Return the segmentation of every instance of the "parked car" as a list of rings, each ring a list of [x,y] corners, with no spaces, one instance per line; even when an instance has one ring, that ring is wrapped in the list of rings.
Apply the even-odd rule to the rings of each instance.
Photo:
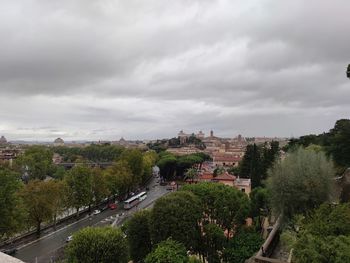
[[[117,205],[115,203],[111,203],[107,206],[112,210],[113,210],[117,208]]]
[[[95,211],[94,209],[93,215],[97,215],[97,214],[101,213],[101,210],[97,209]]]
[[[71,235],[66,238],[66,243],[67,243],[73,240],[73,236]]]

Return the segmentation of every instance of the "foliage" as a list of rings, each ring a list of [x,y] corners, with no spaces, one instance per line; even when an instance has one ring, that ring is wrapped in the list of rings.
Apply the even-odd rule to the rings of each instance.
[[[143,154],[143,168],[142,183],[145,183],[152,175],[152,169],[156,162],[158,156],[157,155],[155,151],[149,151]]]
[[[272,206],[276,211],[278,213],[282,213],[288,220],[295,214],[302,213],[302,214],[306,213],[311,209],[315,208],[325,201],[327,201],[332,191],[332,178],[334,175],[334,171],[332,163],[326,157],[322,152],[316,153],[318,152],[309,151],[299,148],[299,149],[289,154],[284,161],[278,161],[270,171],[267,185],[270,193]]]
[[[244,178],[251,178],[252,188],[262,185],[261,184],[262,164],[260,148],[255,144],[251,145],[250,143],[246,148],[246,152],[240,164],[240,176]]]
[[[177,159],[174,155],[170,154],[165,154],[167,155],[162,155],[161,154],[160,159],[157,163],[157,165],[160,169],[160,173],[161,177],[165,179],[170,180],[174,178],[177,165]]]
[[[244,229],[234,235],[234,236],[228,243],[224,251],[223,255],[224,261],[229,263],[233,262],[238,263],[244,263],[246,259],[250,258],[256,251],[258,251],[260,247],[263,242],[263,240],[259,234],[249,229],[245,230]]]
[[[202,254],[207,258],[208,262],[213,263],[217,262],[220,263],[220,251],[222,251],[225,241],[226,238],[222,229],[217,225],[213,223],[210,223],[203,226],[203,241]]]
[[[93,197],[92,186],[92,175],[91,170],[89,167],[82,165],[76,165],[68,172],[65,178],[65,181],[67,185],[67,196],[70,206],[76,208],[78,216],[80,207],[90,205],[92,201]]]
[[[162,177],[168,180],[172,180],[176,176],[181,178],[185,178],[185,174],[188,169],[193,168],[197,166],[200,169],[203,162],[209,160],[211,157],[204,153],[196,153],[177,157],[169,152],[162,152],[159,156],[160,158],[157,164],[160,169],[160,173]]]
[[[158,244],[157,248],[146,257],[145,262],[146,263],[187,263],[189,259],[188,258],[186,251],[186,249],[184,245],[176,241],[169,239]]]
[[[139,262],[146,257],[146,255],[150,253],[152,248],[151,240],[150,235],[149,224],[151,212],[148,210],[141,210],[133,215],[130,220],[128,220],[124,226],[127,237],[128,242],[130,249],[130,253],[131,259],[135,262]]]
[[[285,150],[290,150],[295,148],[299,146],[307,147],[311,145],[319,145],[328,153],[326,154],[332,157],[336,165],[343,168],[346,168],[350,166],[350,119],[341,119],[336,121],[334,128],[328,132],[317,135],[310,135],[302,136],[297,139],[294,138],[290,140]]]
[[[329,133],[329,147],[327,147],[327,151],[333,158],[336,164],[343,167],[350,167],[350,119],[342,119],[337,121],[333,129]]]
[[[99,227],[89,227],[81,230],[73,236],[73,240],[69,244],[66,251],[68,255],[68,262],[76,263],[80,262],[89,263],[128,263],[128,248],[126,240],[123,238],[123,234],[120,229],[107,227],[103,228]]]
[[[18,174],[6,169],[0,169],[0,232],[0,238],[4,237],[8,237],[15,233],[21,228],[23,216],[23,211],[21,205],[21,200],[17,194],[17,192],[24,186],[21,182]]]
[[[175,240],[183,243],[188,250],[198,251],[199,247],[200,230],[198,224],[202,216],[200,204],[198,198],[192,193],[185,191],[175,192],[161,198],[156,201],[152,210],[150,221],[151,238],[153,243],[158,243],[170,237]]]
[[[55,210],[55,200],[49,197],[53,197],[53,188],[49,186],[52,183],[38,180],[31,180],[25,187],[21,189],[20,194],[23,200],[25,208],[27,212],[28,218],[27,218],[29,225],[33,225],[36,226],[36,229],[38,235],[40,232],[42,222],[49,221],[53,217]]]
[[[132,172],[127,162],[125,161],[118,161],[118,162],[109,167],[105,170],[105,176],[107,181],[107,185],[110,193],[115,196],[116,195],[124,196],[128,193],[132,186]]]
[[[199,198],[201,206],[203,222],[215,223],[222,228],[222,230],[230,232],[232,230],[239,227],[243,224],[245,224],[245,220],[249,213],[250,206],[248,197],[243,193],[237,189],[223,184],[205,182],[207,183],[202,183],[186,185],[181,188],[181,191],[189,191],[195,194]]]
[[[59,180],[63,180],[65,176],[66,172],[64,168],[65,167],[60,166],[56,166],[54,173],[53,172],[52,177]]]
[[[17,158],[15,162],[15,166],[17,170],[23,174],[27,173],[30,179],[38,179],[42,180],[46,178],[47,175],[51,175],[54,170],[52,163],[52,159],[53,153],[49,148],[42,146],[31,146],[25,150],[25,153]]]
[[[306,233],[301,236],[298,241],[293,254],[295,258],[295,262],[300,263],[335,263],[350,262],[350,236],[336,236],[328,237],[323,239]]]
[[[68,202],[65,195],[67,191],[66,185],[64,181],[51,180],[47,182],[46,181],[46,186],[48,194],[47,198],[48,198],[52,206],[52,218],[55,225],[56,225],[57,216],[63,212],[67,208]]]
[[[132,173],[132,185],[136,186],[142,182],[143,168],[143,157],[141,151],[137,149],[126,149],[121,155],[120,160],[124,161],[128,164],[130,169]]]
[[[198,172],[196,168],[190,168],[186,171],[185,178],[187,180],[191,180],[193,183],[194,179],[196,179],[198,176]]]
[[[316,211],[306,218],[301,226],[301,231],[298,233],[296,242],[294,248],[294,253],[295,261],[300,263],[309,262],[318,262],[322,263],[331,262],[350,262],[350,206],[347,202],[347,204],[334,205],[326,204],[321,205]]]
[[[53,147],[53,151],[63,156],[64,161],[71,162],[75,162],[78,157],[80,156],[91,161],[98,162],[110,162],[115,160],[119,158],[124,149],[123,147],[114,145],[107,144],[101,145],[92,144],[92,145],[83,148],[79,147],[67,147],[65,146]]]
[[[107,179],[105,173],[103,173],[101,169],[97,168],[95,168],[91,170],[92,180],[92,189],[93,199],[96,205],[97,205],[104,199],[109,196],[110,192],[108,188]]]
[[[267,188],[258,187],[254,189],[253,189],[250,194],[251,205],[250,216],[254,219],[258,218],[257,219],[256,225],[260,230],[261,226],[261,217],[263,216],[267,216],[269,213],[269,209],[270,211],[268,200],[269,202],[269,194]]]
[[[239,166],[239,175],[244,178],[251,178],[252,188],[261,186],[263,182],[267,176],[267,171],[271,168],[279,154],[279,142],[273,141],[268,144],[266,143],[262,146],[258,146],[255,144],[249,144],[247,147],[246,152]]]

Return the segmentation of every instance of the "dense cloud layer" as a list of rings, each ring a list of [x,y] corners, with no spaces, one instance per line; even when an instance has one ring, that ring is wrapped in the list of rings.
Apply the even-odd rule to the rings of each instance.
[[[128,138],[150,138],[174,136],[178,130],[194,131],[214,129],[218,135],[233,136],[239,133],[248,136],[295,136],[326,131],[340,118],[349,117],[350,107],[350,82],[345,77],[345,66],[350,63],[349,0],[323,1],[281,1],[273,0],[257,1],[220,0],[214,1],[194,0],[170,1],[159,0],[143,1],[132,0],[70,1],[57,1],[33,0],[23,1],[3,0],[0,12],[0,119],[0,133],[11,139],[50,139],[60,136],[66,139],[117,139],[121,136]]]

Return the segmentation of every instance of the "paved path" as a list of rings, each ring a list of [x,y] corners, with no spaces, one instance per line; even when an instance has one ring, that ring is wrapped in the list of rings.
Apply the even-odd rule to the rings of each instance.
[[[152,204],[158,198],[167,193],[165,187],[158,185],[154,187],[155,183],[155,179],[152,179],[149,185],[151,191],[148,191],[147,198],[137,206],[127,211],[120,208],[113,210],[106,210],[99,214],[89,217],[83,219],[35,241],[30,243],[19,249],[15,256],[25,262],[30,263],[45,263],[50,262],[50,258],[54,257],[56,251],[66,245],[66,238],[82,228],[89,226],[103,226],[112,224],[115,220],[118,214],[124,213],[124,215],[119,217],[116,223],[118,225],[124,221],[123,218],[143,208]]]

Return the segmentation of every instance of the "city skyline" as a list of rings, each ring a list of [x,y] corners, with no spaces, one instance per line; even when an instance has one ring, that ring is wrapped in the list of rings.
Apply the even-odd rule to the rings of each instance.
[[[348,99],[350,95],[349,82],[345,75],[345,68],[349,62],[350,46],[350,37],[348,33],[350,2],[342,0],[327,2],[298,0],[293,2],[265,1],[187,1],[167,2],[155,0],[150,3],[135,1],[61,1],[57,3],[30,0],[26,2],[5,0],[2,4],[0,30],[2,46],[0,50],[0,134],[11,140],[51,141],[58,137],[68,140],[117,140],[121,137],[128,139],[150,139],[174,137],[180,129],[192,132],[202,130],[208,133],[212,128],[220,137],[232,137],[239,134],[246,136],[287,137],[326,132],[333,127],[337,119],[349,118],[350,106]]]

